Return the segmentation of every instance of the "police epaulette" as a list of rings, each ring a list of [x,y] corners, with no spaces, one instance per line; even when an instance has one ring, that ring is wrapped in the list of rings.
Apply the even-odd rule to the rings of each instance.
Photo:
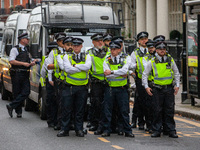
[[[86,53],[84,52],[83,51],[80,55],[81,59],[81,61],[85,62]]]
[[[141,48],[137,47],[133,50],[136,51],[140,49]]]
[[[85,54],[88,55],[89,53],[89,51],[86,51]]]
[[[111,55],[108,55],[106,58],[110,64],[113,64],[113,62],[111,58]]]
[[[159,63],[160,62],[158,58],[156,57],[155,56],[152,60],[154,59],[155,61],[155,63]]]

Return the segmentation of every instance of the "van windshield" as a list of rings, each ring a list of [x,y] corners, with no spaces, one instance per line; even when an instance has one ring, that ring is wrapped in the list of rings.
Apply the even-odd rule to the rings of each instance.
[[[97,33],[109,33],[113,35],[114,36],[119,36],[120,34],[120,29],[88,29],[66,28],[54,28],[47,30],[49,31],[49,35],[54,35],[55,33],[62,32],[66,33],[67,36],[78,37],[83,39],[84,40],[83,47],[82,51],[85,51],[92,47],[93,47],[92,41],[90,37],[94,34]],[[55,40],[54,37],[50,36],[50,40],[49,41]]]

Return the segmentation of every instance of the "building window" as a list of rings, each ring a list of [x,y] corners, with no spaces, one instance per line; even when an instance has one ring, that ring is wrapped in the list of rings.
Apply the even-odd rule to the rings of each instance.
[[[10,7],[13,7],[13,0],[10,0]]]
[[[23,4],[23,0],[20,0],[20,5],[22,5]]]
[[[182,32],[182,9],[181,4],[182,6],[182,0],[169,0],[169,30],[170,32],[174,30],[178,30],[181,34]]]
[[[1,8],[4,8],[4,0],[1,0]]]

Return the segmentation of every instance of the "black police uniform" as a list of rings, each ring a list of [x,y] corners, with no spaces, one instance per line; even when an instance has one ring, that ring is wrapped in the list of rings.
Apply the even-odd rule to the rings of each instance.
[[[16,114],[17,112],[17,117],[21,117],[22,111],[22,106],[25,99],[27,99],[30,93],[30,82],[29,78],[30,72],[30,67],[21,66],[17,65],[12,65],[10,71],[12,85],[13,95],[13,101],[9,104],[7,106],[8,111],[10,116],[12,117],[12,110],[15,109]],[[17,48],[19,54],[17,55],[15,60],[19,61],[24,62],[30,63],[29,50],[28,46],[24,47],[24,51],[19,45],[14,46]],[[18,37],[19,39],[28,36],[28,35],[26,32]]]

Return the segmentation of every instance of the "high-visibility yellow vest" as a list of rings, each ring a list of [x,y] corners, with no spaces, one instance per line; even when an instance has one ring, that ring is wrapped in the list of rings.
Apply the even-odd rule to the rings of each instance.
[[[59,78],[60,74],[59,76],[59,66],[58,65],[56,56],[60,53],[60,52],[61,51],[56,48],[53,49],[54,63],[54,76],[57,78]]]
[[[70,84],[79,86],[84,85],[86,85],[88,82],[88,72],[82,71],[80,72],[79,72],[72,74],[67,73],[66,80],[66,82]],[[81,64],[85,64],[85,61],[82,61],[78,63],[75,62],[73,58],[73,53],[72,55],[68,55],[68,58],[72,65]],[[85,59],[86,61],[87,57],[84,53],[85,57]]]
[[[59,78],[64,81],[66,76],[66,74],[64,70],[60,70],[59,73]],[[61,57],[62,60],[65,54],[62,54]]]
[[[108,82],[110,87],[118,87],[125,86],[127,83],[127,78],[125,78],[121,76],[117,77],[113,79],[111,79],[107,78],[107,82]],[[118,69],[123,67],[123,65],[127,63],[126,58],[127,57],[125,57],[123,62],[118,64],[113,64],[113,62],[111,58],[111,56],[110,56],[106,58],[106,62],[109,67],[111,71],[118,70]]]
[[[135,50],[136,61],[137,65],[136,70],[138,77],[139,78],[141,79],[142,78],[142,74],[144,70],[143,61],[142,63],[143,58],[145,55],[141,52],[140,48],[139,48]],[[148,54],[148,53],[149,52],[145,53]]]
[[[174,76],[172,68],[172,65],[174,62],[173,58],[168,56],[168,61],[167,61],[164,63],[160,63],[159,61],[155,56],[151,61],[151,62],[153,70],[154,84],[163,85],[168,85],[172,84]]]
[[[153,57],[154,59],[154,55],[152,55],[148,53],[148,54],[145,55],[144,58],[147,62],[151,60]],[[153,78],[152,72],[150,72],[148,77],[148,81],[152,81],[154,77]]]
[[[46,85],[46,78],[48,77],[48,73],[45,78],[41,77],[40,76],[40,81],[41,87],[47,86]],[[42,60],[40,64],[40,69],[41,69],[43,65],[46,58],[45,56],[42,56]]]
[[[97,56],[93,53],[93,49],[90,49],[89,52],[89,54],[91,57],[92,66],[90,70],[90,74],[94,77],[100,80],[104,80],[104,76],[103,63],[104,62],[106,57],[108,53],[108,50],[106,53],[104,57],[102,58],[101,58]]]

